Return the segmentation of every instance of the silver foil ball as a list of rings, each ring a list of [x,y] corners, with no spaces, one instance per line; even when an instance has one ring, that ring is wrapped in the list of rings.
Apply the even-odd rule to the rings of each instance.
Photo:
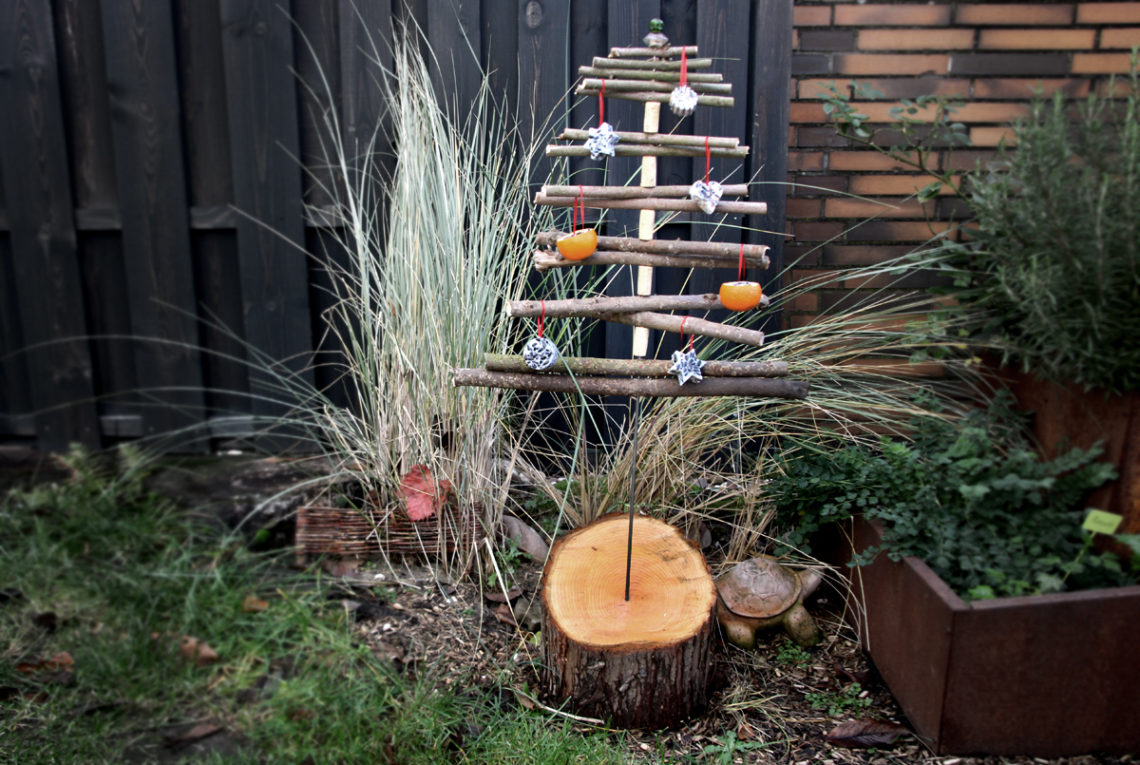
[[[694,111],[698,103],[698,95],[694,90],[686,85],[676,87],[671,93],[669,101],[670,108],[675,115],[682,117],[690,116]]]
[[[553,342],[547,338],[534,337],[527,342],[523,349],[523,358],[527,366],[537,371],[544,371],[554,366],[559,357],[559,351]]]

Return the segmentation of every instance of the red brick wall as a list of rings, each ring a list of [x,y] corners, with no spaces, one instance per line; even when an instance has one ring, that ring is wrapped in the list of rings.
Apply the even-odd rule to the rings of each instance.
[[[838,137],[833,127],[826,123],[819,94],[831,81],[844,88],[852,79],[868,83],[885,95],[879,101],[859,103],[860,111],[883,121],[897,100],[932,93],[964,96],[967,104],[955,117],[967,126],[973,146],[939,157],[939,169],[973,168],[977,162],[991,156],[1000,139],[1009,136],[1009,123],[1025,113],[1035,87],[1076,97],[1105,91],[1109,74],[1128,72],[1130,47],[1140,45],[1140,2],[993,3],[989,2],[866,2],[796,0],[795,7],[789,145],[788,231],[794,236],[786,250],[788,263],[798,260],[791,279],[836,267],[875,263],[913,248],[947,227],[961,203],[947,195],[920,206],[911,195],[931,179]],[[798,301],[787,319],[795,327],[843,296],[837,289]],[[892,209],[847,196],[844,192],[895,205]]]

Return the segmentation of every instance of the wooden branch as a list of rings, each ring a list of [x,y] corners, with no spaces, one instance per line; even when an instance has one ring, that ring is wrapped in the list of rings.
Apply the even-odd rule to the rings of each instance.
[[[682,146],[699,148],[703,155],[704,149],[705,136],[692,136],[667,133],[649,133],[634,131],[614,131],[620,140],[628,144],[648,144],[666,146]],[[736,149],[740,147],[739,139],[731,137],[708,136],[710,149]],[[585,129],[566,128],[556,137],[561,140],[586,140],[589,136],[589,131]]]
[[[651,198],[629,199],[605,199],[586,197],[582,201],[585,207],[594,208],[653,210],[683,212],[702,212],[697,202],[689,199],[669,199]],[[767,213],[767,204],[763,202],[720,201],[712,214],[729,214],[762,215]],[[549,197],[540,192],[535,195],[534,204],[548,206],[573,207],[577,201],[575,197]]]
[[[615,156],[640,156],[693,157],[704,156],[703,142],[700,147],[687,147],[640,144],[619,144],[615,147]],[[590,157],[590,151],[585,145],[548,145],[545,152],[547,156]],[[743,158],[749,155],[749,146],[742,146],[734,149],[716,148],[710,148],[710,155],[716,157],[728,157]]]
[[[614,47],[610,49],[610,56],[616,58],[641,57],[668,58],[681,56],[682,52],[687,56],[698,56],[698,46],[694,45],[686,46],[667,46],[662,48],[640,47]]]
[[[656,70],[670,72],[679,72],[681,67],[681,61],[624,59],[618,58],[599,57],[595,56],[591,62],[594,67],[613,69],[623,69]],[[712,58],[692,58],[687,60],[687,70],[694,70],[712,68]]]
[[[693,268],[736,268],[739,261],[735,258],[718,258],[700,255],[686,256],[615,251],[597,251],[584,260],[575,261],[567,260],[555,251],[540,250],[533,253],[532,264],[536,271],[541,273],[553,268],[588,266],[624,265],[658,267]],[[746,262],[755,267],[767,268],[769,264],[766,257],[761,260],[746,258]]]
[[[571,393],[580,392],[586,395],[674,397],[742,396],[753,397],[803,399],[808,395],[809,387],[807,381],[758,377],[711,377],[698,383],[690,382],[681,386],[673,379],[639,378],[587,377],[500,372],[494,372],[483,369],[460,368],[453,371],[453,385]]]
[[[692,295],[655,295],[643,296],[597,297],[543,301],[537,300],[509,301],[503,310],[508,316],[523,317],[535,317],[544,313],[549,317],[580,316],[600,317],[605,314],[640,311],[674,310],[691,311],[722,309],[718,294],[713,293]]]
[[[606,96],[610,98],[640,102],[654,102],[667,103],[670,99],[670,92],[652,92],[642,91],[638,92],[620,91],[611,93],[607,88]],[[710,107],[723,107],[730,108],[734,106],[734,100],[733,96],[713,95],[698,95],[698,105]],[[600,92],[600,88],[591,88],[580,86],[575,91],[576,95],[596,95]]]
[[[702,212],[697,202],[690,199],[660,198],[606,199],[586,196],[583,201],[584,206],[590,208],[631,209],[697,213]],[[767,204],[763,202],[720,201],[713,214],[731,214],[762,215],[767,213]],[[536,205],[563,207],[573,207],[577,200],[573,197],[551,197],[538,192],[533,201]]]
[[[576,196],[580,193],[587,198],[630,199],[652,197],[688,197],[690,185],[673,185],[646,187],[632,186],[579,186],[543,185],[540,192],[550,197],[567,196]],[[749,193],[747,184],[722,184],[723,196],[745,196]]]
[[[599,78],[584,78],[576,90],[578,94],[599,92],[604,81],[606,95],[618,97],[619,93],[640,91],[645,92],[660,92],[671,93],[676,86],[670,83],[647,80]],[[732,93],[732,83],[721,83],[689,82],[688,86],[697,93],[728,95]]]
[[[737,259],[741,251],[739,243],[680,240],[645,240],[629,237],[598,236],[598,246],[599,250],[608,250],[689,256],[693,255]],[[769,248],[767,245],[759,245],[745,244],[743,250],[746,261],[751,264],[767,261],[766,254]],[[542,246],[555,247],[557,240],[567,234],[557,231],[545,231],[536,235],[536,243]]]
[[[668,377],[672,361],[666,360],[615,359],[589,357],[561,357],[549,373],[562,373],[571,372],[576,375],[611,375],[653,377]],[[706,361],[701,374],[706,377],[785,377],[788,372],[787,363],[779,360],[757,361],[721,361],[711,360]],[[484,366],[488,371],[540,374],[527,366],[521,355],[488,354],[484,358]]]
[[[764,343],[764,332],[711,321],[705,319],[643,311],[630,313],[615,313],[606,315],[604,320],[608,321],[676,333],[680,333],[683,320],[686,334],[699,335],[741,344],[759,347]]]
[[[606,79],[613,78],[679,83],[680,79],[680,70],[672,71],[625,69],[613,69],[600,67],[580,66],[577,73],[582,77],[594,77]],[[700,73],[688,72],[687,77],[689,85],[697,82],[706,83],[718,83],[723,81],[723,75],[719,73]]]

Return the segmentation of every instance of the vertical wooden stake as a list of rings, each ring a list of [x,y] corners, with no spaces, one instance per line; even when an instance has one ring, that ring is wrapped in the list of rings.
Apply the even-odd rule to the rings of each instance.
[[[643,131],[647,133],[656,133],[659,128],[661,102],[650,102],[645,104],[643,122]],[[657,157],[647,156],[642,158],[640,187],[657,186]],[[638,266],[635,294],[644,296],[652,294],[653,268],[649,266]],[[646,358],[648,350],[649,329],[642,327],[634,327],[632,355],[636,358]],[[655,210],[640,210],[638,238],[642,240],[650,240],[654,238]]]

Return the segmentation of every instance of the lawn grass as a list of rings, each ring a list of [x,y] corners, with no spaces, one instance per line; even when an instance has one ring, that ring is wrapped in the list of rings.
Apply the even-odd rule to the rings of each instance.
[[[243,761],[294,762],[620,762],[626,759],[622,738],[609,734],[584,735],[561,720],[520,708],[506,689],[443,689],[433,682],[430,669],[409,677],[372,653],[352,627],[350,617],[319,574],[290,570],[285,553],[252,553],[240,538],[195,522],[170,501],[144,492],[138,467],[103,476],[89,459],[73,455],[74,478],[68,482],[9,492],[0,508],[0,762]],[[183,636],[198,639],[217,652],[217,660],[201,665],[181,654]],[[200,723],[221,726],[221,731],[200,741],[169,741]]]

